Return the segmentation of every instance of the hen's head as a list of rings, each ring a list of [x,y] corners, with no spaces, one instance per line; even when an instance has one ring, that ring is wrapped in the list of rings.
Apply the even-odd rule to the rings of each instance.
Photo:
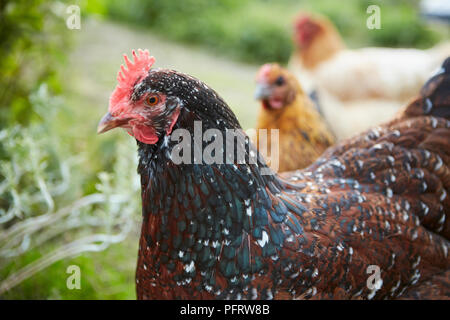
[[[324,29],[322,23],[317,19],[308,14],[301,13],[295,20],[294,25],[294,40],[298,47],[302,49],[308,47],[313,41]]]
[[[217,122],[215,118],[221,118],[227,127],[240,127],[234,115],[224,101],[214,91],[200,81],[188,75],[171,70],[151,68],[155,60],[147,51],[138,50],[138,53],[132,52],[134,62],[130,60],[124,54],[126,68],[122,65],[117,78],[118,83],[110,98],[108,113],[103,117],[98,126],[98,133],[102,133],[117,127],[123,128],[140,142],[151,145],[156,144],[163,136],[170,135],[175,126],[189,129],[195,119],[203,121],[211,126]]]
[[[261,101],[263,107],[267,110],[279,110],[292,103],[298,94],[304,94],[298,82],[290,72],[275,63],[270,64],[266,64],[261,67],[257,75],[256,80],[257,85],[256,87],[255,98]]]

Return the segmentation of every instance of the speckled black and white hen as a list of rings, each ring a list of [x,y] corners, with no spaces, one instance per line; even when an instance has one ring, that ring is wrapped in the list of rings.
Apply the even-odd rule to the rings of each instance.
[[[175,71],[150,69],[153,61],[146,52],[140,52],[119,77],[119,84],[112,96],[109,111],[99,125],[99,133],[117,127],[123,127],[138,140],[139,165],[142,187],[143,219],[138,258],[136,283],[138,299],[321,299],[448,298],[450,260],[448,253],[450,230],[449,216],[450,204],[450,58],[445,62],[440,72],[425,85],[419,97],[411,103],[399,117],[388,123],[341,143],[330,149],[307,169],[281,175],[261,173],[268,168],[261,159],[251,165],[250,159],[254,152],[247,139],[239,141],[246,147],[245,163],[207,164],[193,152],[185,156],[195,164],[174,164],[173,153],[181,141],[178,128],[193,134],[199,121],[201,130],[217,129],[208,139],[188,140],[193,147],[208,147],[208,140],[223,138],[230,129],[240,129],[240,125],[229,107],[214,91],[197,79]],[[369,272],[377,268],[382,272],[374,282]]]

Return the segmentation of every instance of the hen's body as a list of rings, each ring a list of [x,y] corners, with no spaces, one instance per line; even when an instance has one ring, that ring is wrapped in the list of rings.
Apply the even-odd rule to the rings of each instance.
[[[311,70],[291,60],[291,67],[296,69],[297,75],[304,74],[304,78],[309,78],[313,83],[338,99],[343,102],[368,99],[381,99],[395,101],[405,101],[413,97],[434,70],[438,67],[440,62],[450,53],[450,46],[448,46],[446,54],[440,54],[435,50],[423,51],[416,49],[368,48],[353,50],[342,50],[336,53],[329,59],[323,61]]]
[[[261,175],[264,163],[250,164],[175,165],[170,154],[176,143],[167,136],[152,145],[139,143],[139,171],[142,183],[143,221],[136,280],[138,299],[201,299],[214,298],[281,299],[304,298],[320,299],[449,297],[442,279],[448,280],[450,261],[448,253],[450,230],[449,216],[450,208],[450,107],[449,103],[450,63],[448,59],[442,73],[431,80],[423,90],[422,96],[409,106],[402,117],[331,148],[317,161],[305,170],[281,175]],[[182,74],[156,71],[148,74],[157,90],[169,85],[171,93],[182,97],[185,105],[174,128],[184,128],[193,133],[193,120],[202,120],[203,129],[215,128],[225,133],[225,128],[241,128],[227,105],[210,89],[200,82]],[[379,266],[381,279],[368,287],[368,266]],[[167,78],[177,82],[178,86],[171,86]],[[253,151],[246,152],[246,160]]]

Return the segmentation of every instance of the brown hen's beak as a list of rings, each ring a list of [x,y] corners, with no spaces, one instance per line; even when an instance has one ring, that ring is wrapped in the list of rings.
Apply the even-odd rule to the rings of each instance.
[[[272,94],[273,89],[272,88],[270,85],[262,83],[258,83],[256,86],[256,88],[254,96],[256,100],[262,100],[270,98]]]
[[[119,126],[124,124],[124,121],[118,119],[113,116],[108,112],[103,117],[100,121],[97,128],[97,134],[100,134],[106,132]]]

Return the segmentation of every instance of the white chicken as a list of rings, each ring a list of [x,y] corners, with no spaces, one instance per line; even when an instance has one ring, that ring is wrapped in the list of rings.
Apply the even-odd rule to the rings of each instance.
[[[393,116],[404,103],[413,97],[430,76],[450,54],[450,43],[445,43],[429,50],[409,49],[377,48],[347,49],[339,33],[329,20],[325,18],[302,14],[296,21],[295,25],[294,40],[297,48],[289,63],[289,68],[298,78],[307,91],[316,90],[323,114],[338,138],[342,139],[385,121]]]

